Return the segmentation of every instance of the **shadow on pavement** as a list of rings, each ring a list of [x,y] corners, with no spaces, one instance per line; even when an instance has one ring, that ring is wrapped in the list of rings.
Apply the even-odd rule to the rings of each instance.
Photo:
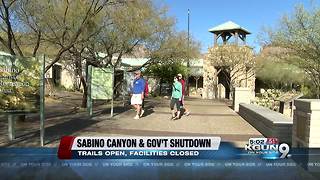
[[[210,116],[214,117],[227,116],[234,116],[236,117],[240,115],[237,114],[229,114],[231,113],[227,114],[216,114],[218,113],[213,114],[209,114],[205,113],[207,114],[200,113],[196,113],[192,112],[191,111],[190,116],[202,116],[206,117]],[[168,112],[161,111],[157,111],[157,112],[154,113],[157,114],[170,114],[169,110]]]
[[[115,117],[131,109],[130,108],[129,106],[121,107],[123,106],[116,106],[115,108],[114,106],[113,112],[113,114],[114,112],[113,117]],[[96,117],[101,116],[110,115],[111,111],[111,110],[110,106],[109,108],[101,109],[93,112],[93,113],[92,117]]]
[[[154,108],[156,106],[152,105],[148,105],[150,106],[145,106],[144,111],[145,109],[144,115],[143,113],[143,117],[146,117],[154,113],[155,113]]]
[[[87,116],[83,117],[74,117],[73,118],[67,117],[60,119],[63,123],[52,125],[54,126],[46,127],[45,130],[45,145],[50,144],[55,142],[58,143],[61,137],[61,136],[72,135],[77,132],[81,131],[81,132],[85,131],[85,129],[96,124],[100,122],[101,121],[91,119]],[[40,142],[40,130],[35,130],[37,131],[33,131],[26,133],[17,136],[15,140],[4,143],[6,142],[4,142],[2,146],[22,146],[26,147],[31,146],[35,146],[35,145],[39,146]],[[108,124],[117,129],[117,125],[111,122]]]

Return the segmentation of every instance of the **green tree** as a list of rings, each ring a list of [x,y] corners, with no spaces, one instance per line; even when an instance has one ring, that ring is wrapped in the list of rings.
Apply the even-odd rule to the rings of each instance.
[[[305,81],[306,77],[304,71],[295,65],[291,64],[278,57],[283,53],[283,49],[276,47],[266,46],[256,57],[256,77],[261,80],[271,88],[275,89],[290,90],[293,84],[300,85],[310,83]]]
[[[149,76],[151,76],[159,78],[160,86],[160,95],[161,93],[161,85],[164,83],[169,83],[169,84],[173,83],[173,77],[177,76],[177,74],[181,73],[184,77],[188,74],[188,70],[187,67],[180,62],[169,62],[165,63],[159,63],[148,66],[144,73]]]
[[[175,22],[173,18],[167,16],[167,8],[163,6],[156,6],[151,0],[142,0],[138,1],[129,1],[125,3],[106,8],[104,12],[105,16],[102,22],[100,31],[90,38],[90,42],[79,44],[70,49],[70,53],[86,62],[78,64],[84,64],[86,70],[88,65],[92,65],[98,67],[108,67],[119,68],[121,63],[121,58],[125,56],[133,56],[138,48],[143,49],[144,53],[142,58],[149,58],[148,62],[144,64],[140,67],[136,67],[129,70],[130,71],[162,62],[168,63],[171,62],[180,62],[187,58],[187,52],[190,51],[191,56],[194,56],[199,53],[200,45],[194,41],[191,41],[189,50],[188,47],[186,33],[182,32],[177,32],[174,28]],[[82,83],[85,88],[83,102],[84,106],[86,103],[86,82],[84,77],[82,77]]]
[[[71,48],[77,44],[86,42],[92,36],[97,32],[90,30],[93,23],[99,24],[98,21],[102,19],[102,10],[109,5],[117,2],[118,1],[104,0],[94,0],[90,1],[82,0],[77,1],[63,0],[50,0],[46,1],[38,0],[2,0],[0,6],[0,23],[2,32],[0,32],[0,43],[10,54],[22,56],[29,55],[35,56],[42,50],[41,54],[50,51],[52,61],[46,66],[46,72],[57,62],[61,59],[62,55],[69,51]],[[47,50],[48,46],[53,47]],[[33,47],[31,51],[29,45]]]
[[[180,61],[185,60],[189,51],[190,57],[199,52],[199,44],[192,40],[188,49],[186,33],[176,31],[174,27],[176,21],[167,15],[167,8],[164,6],[158,6],[151,0],[128,1],[120,0],[94,0],[90,1],[84,0],[75,1],[67,0],[50,0],[46,1],[40,0],[2,0],[0,11],[0,40],[1,48],[9,52],[13,55],[28,56],[36,56],[41,53],[45,54],[49,54],[50,62],[47,62],[46,71],[50,69],[54,64],[64,59],[69,64],[74,64],[77,75],[81,76],[81,81],[86,89],[84,73],[82,71],[84,65],[86,70],[89,64],[99,67],[119,67],[121,59],[124,55],[129,55],[134,52],[136,48],[142,47],[146,52],[144,57],[150,60],[142,66],[145,66],[159,62],[176,61]]]
[[[308,78],[312,83],[316,90],[315,94],[317,98],[320,98],[320,7],[315,7],[311,10],[307,10],[300,4],[291,15],[285,15],[280,22],[280,25],[276,28],[269,32],[270,44],[273,46],[284,48],[285,50],[280,57],[285,60],[290,64],[292,64],[302,69],[306,74]]]
[[[15,5],[17,1],[15,0],[1,0],[0,5],[0,33],[0,37],[1,49],[4,49],[12,55],[19,55],[23,57],[24,55],[18,43],[18,38],[16,32],[14,28],[15,24],[14,24],[13,20],[15,16],[14,9],[15,11]]]
[[[190,51],[191,57],[199,53],[200,45],[196,41],[191,41],[189,50],[187,47],[187,34],[183,32],[177,32],[174,28],[175,24],[175,20],[167,15],[167,8],[164,6],[156,6],[152,0],[141,0],[139,1],[132,1],[112,7],[108,7],[106,10],[106,17],[103,22],[104,27],[100,32],[87,47],[87,48],[91,54],[87,59],[98,66],[106,66],[119,67],[123,55],[132,55],[137,48],[143,48],[145,52],[144,57],[150,60],[142,66],[146,66],[161,61],[170,61],[186,59],[188,50]],[[104,55],[96,54],[103,51]]]
[[[172,83],[173,81],[173,77],[178,76],[176,75],[180,73],[184,76],[187,75],[188,71],[187,67],[184,65],[178,62],[174,62],[172,63],[168,63],[162,64],[160,63],[149,66],[145,71],[146,76],[147,75],[151,75],[160,78],[160,83]]]

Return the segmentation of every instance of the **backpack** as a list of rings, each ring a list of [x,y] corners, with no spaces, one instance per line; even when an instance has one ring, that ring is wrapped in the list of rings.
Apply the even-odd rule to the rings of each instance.
[[[148,82],[149,81],[145,80],[145,85],[144,94],[147,98],[149,91]]]

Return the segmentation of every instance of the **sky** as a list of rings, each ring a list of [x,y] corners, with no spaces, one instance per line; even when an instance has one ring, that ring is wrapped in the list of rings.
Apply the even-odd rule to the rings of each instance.
[[[299,4],[303,4],[306,8],[310,8],[312,3],[319,7],[320,0],[252,0],[157,0],[169,7],[168,15],[175,17],[177,22],[176,27],[178,31],[187,31],[188,24],[187,15],[188,8],[190,11],[190,34],[201,43],[201,52],[204,53],[207,51],[208,47],[212,47],[213,43],[213,34],[207,31],[211,28],[228,21],[232,21],[253,33],[247,36],[247,44],[254,48],[257,53],[260,48],[257,38],[259,33],[261,33],[263,27],[276,27],[279,22],[281,17],[285,14],[289,14],[294,11],[294,7]]]

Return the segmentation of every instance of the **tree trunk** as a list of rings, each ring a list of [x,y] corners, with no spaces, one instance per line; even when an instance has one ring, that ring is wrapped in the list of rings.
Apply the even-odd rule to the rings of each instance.
[[[196,91],[197,93],[198,85],[198,78],[196,78]]]
[[[215,74],[214,77],[214,98],[217,99],[218,99],[218,74]]]
[[[76,77],[80,77],[80,83],[79,84],[76,88],[76,90],[80,91],[81,87],[81,83],[82,85],[84,80],[85,81],[84,79],[82,81],[81,78],[85,78],[83,77],[82,73],[83,75],[82,70],[82,61],[81,54],[79,53],[77,53],[76,62],[75,61],[76,69],[76,73],[75,71]]]
[[[235,99],[234,98],[234,94],[235,94],[233,86],[231,82],[229,84],[229,95],[228,99],[231,100]]]
[[[159,92],[159,96],[161,96],[162,90],[162,78],[160,78],[160,85]]]
[[[320,99],[320,85],[318,85],[317,90],[317,96],[316,94],[317,99]]]
[[[82,103],[81,107],[84,108],[88,107],[87,106],[87,99],[88,91],[88,87],[86,82],[88,82],[85,80],[88,80],[88,65],[89,64],[85,63],[85,67],[86,65],[85,70],[86,72],[85,73],[86,79],[82,74],[80,78],[81,82],[83,85],[84,92],[83,93]]]
[[[83,76],[82,75],[80,79],[81,81],[81,82],[83,85],[84,90],[83,95],[81,107],[84,108],[86,108],[87,104],[87,88],[88,88],[85,81]]]

